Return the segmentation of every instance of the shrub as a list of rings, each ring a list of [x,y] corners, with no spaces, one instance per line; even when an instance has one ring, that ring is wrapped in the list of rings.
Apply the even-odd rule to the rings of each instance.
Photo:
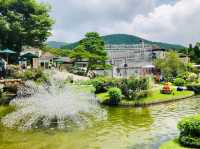
[[[196,115],[196,116],[187,117],[182,119],[178,124],[178,129],[180,130],[181,134],[188,135],[196,136],[200,136],[200,115]]]
[[[200,138],[198,137],[194,137],[181,135],[179,138],[179,142],[184,146],[195,148],[199,148],[200,146]]]
[[[118,105],[118,104],[120,101],[122,97],[122,93],[120,89],[118,88],[110,88],[108,91],[109,99],[108,104],[111,105]]]
[[[147,96],[150,82],[149,79],[150,78],[143,77],[145,78],[132,77],[128,79],[120,79],[105,77],[98,77],[94,79],[91,79],[93,80],[86,82],[89,84],[91,83],[95,88],[95,93],[101,93],[106,91],[110,88],[112,87],[116,87],[120,89],[122,93],[127,99],[132,99],[136,97],[134,96],[138,96],[136,98],[141,98]]]
[[[6,92],[10,92],[16,94],[18,89],[18,85],[16,84],[8,84],[4,86],[3,90]]]
[[[195,92],[195,94],[200,94],[200,84],[188,84],[187,87],[187,89]]]
[[[15,78],[15,74],[20,70],[20,66],[16,65],[9,65],[7,69],[6,76],[9,78]]]
[[[96,78],[92,80],[91,83],[94,87],[95,89],[95,93],[101,93],[106,91],[105,87],[104,89],[105,80],[102,78]]]
[[[119,84],[118,86],[121,90],[124,96],[129,99],[136,99],[141,98],[147,95],[147,91],[145,90],[148,90],[149,86],[149,79],[147,78],[136,78],[132,77],[128,79],[123,79]]]
[[[189,73],[187,80],[189,82],[196,82],[198,78],[197,74],[193,73]]]
[[[176,77],[179,78],[180,78],[184,80],[187,80],[190,73],[188,72],[183,72],[185,73],[181,73]]]
[[[98,77],[94,79],[92,79],[92,80],[87,83],[89,83],[94,86],[96,90],[95,93],[100,93],[104,92],[108,90],[108,88],[112,87],[116,87],[118,86],[117,84],[119,83],[119,79],[110,78],[106,77]]]
[[[129,90],[128,83],[128,79],[122,79],[117,83],[117,87],[121,89],[123,95],[127,98],[129,97]]]
[[[198,78],[197,74],[190,72],[185,72],[180,74],[176,77],[179,78],[180,78],[188,82],[195,82],[199,79]]]
[[[141,77],[143,78],[132,78],[128,79],[128,88],[135,91],[138,90],[147,90],[149,87],[149,79],[145,77]]]
[[[44,73],[42,69],[38,68],[39,69],[30,69],[23,72],[19,72],[16,74],[16,78],[19,78],[25,80],[33,80],[39,83],[47,82],[48,80],[48,76]]]
[[[184,86],[185,84],[185,80],[181,78],[176,78],[176,80],[174,82],[175,85],[178,86]]]
[[[200,115],[196,115],[196,116],[187,117],[182,119],[178,124],[178,128],[180,131],[180,135],[179,139],[180,143],[186,146],[191,147],[198,147],[199,149],[200,145]]]

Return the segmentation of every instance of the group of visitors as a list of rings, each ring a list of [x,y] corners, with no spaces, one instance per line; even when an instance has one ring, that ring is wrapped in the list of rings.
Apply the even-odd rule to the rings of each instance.
[[[0,58],[0,79],[1,79],[5,78],[6,74],[6,72],[7,62],[2,58]]]

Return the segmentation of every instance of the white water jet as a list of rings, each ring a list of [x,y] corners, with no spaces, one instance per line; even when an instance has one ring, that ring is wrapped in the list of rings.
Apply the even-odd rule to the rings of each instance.
[[[79,127],[83,127],[87,124],[90,124],[90,120],[100,120],[105,118],[106,113],[98,104],[94,94],[89,92],[82,91],[76,87],[69,84],[68,85],[64,84],[64,75],[59,75],[58,71],[51,74],[50,85],[41,86],[29,81],[25,83],[24,87],[20,88],[17,95],[19,95],[9,104],[16,107],[16,111],[7,115],[1,120],[4,126],[11,128],[16,128],[20,130],[25,130],[39,128],[52,128],[65,129],[75,125]]]

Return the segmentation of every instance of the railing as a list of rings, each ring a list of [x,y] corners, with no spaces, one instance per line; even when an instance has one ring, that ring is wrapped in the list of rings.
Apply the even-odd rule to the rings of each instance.
[[[17,83],[22,84],[24,82],[20,79],[2,79],[1,81],[0,79],[0,84],[12,84],[10,83],[16,84]]]

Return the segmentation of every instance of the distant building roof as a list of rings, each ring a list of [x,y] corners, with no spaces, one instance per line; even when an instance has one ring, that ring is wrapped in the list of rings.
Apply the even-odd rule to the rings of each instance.
[[[68,57],[60,57],[55,60],[53,61],[60,63],[72,63],[72,60]]]
[[[42,52],[40,52],[42,51],[38,48],[27,46],[23,46],[22,49],[22,53],[21,51],[20,55],[28,54],[26,53],[31,53],[37,55],[39,57],[40,57]]]
[[[55,58],[55,56],[49,52],[46,52],[41,55],[41,59],[51,59]]]

